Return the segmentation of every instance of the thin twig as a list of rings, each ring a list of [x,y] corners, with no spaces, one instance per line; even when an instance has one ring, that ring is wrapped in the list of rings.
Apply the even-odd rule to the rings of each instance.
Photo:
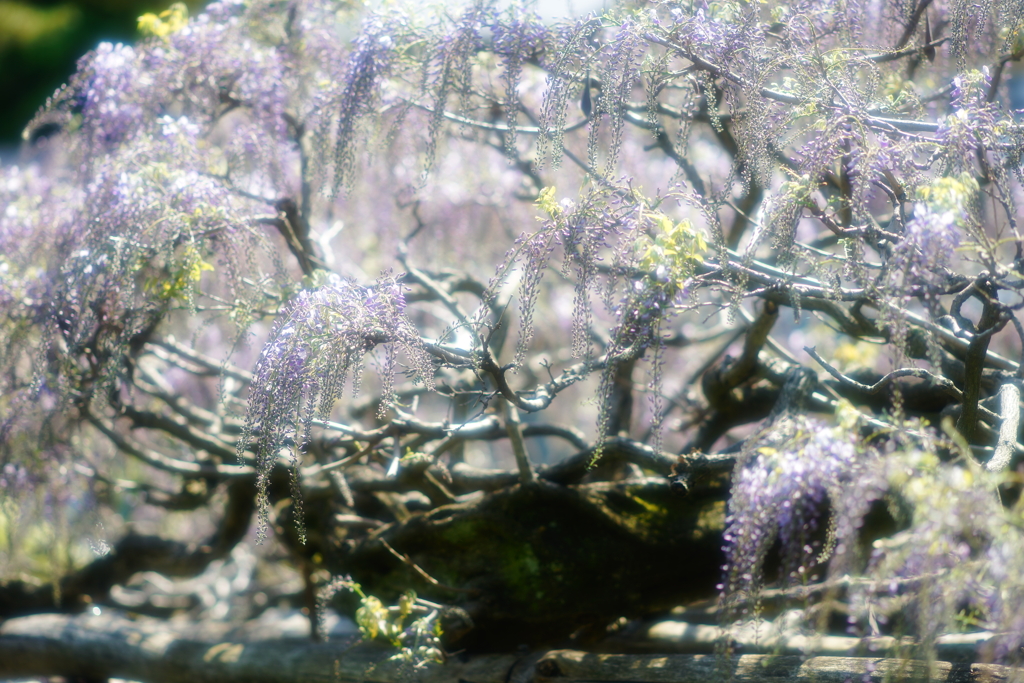
[[[497,124],[461,116],[443,110],[440,115],[444,118],[456,123],[484,130],[501,133],[507,133],[511,130],[507,125]],[[515,132],[530,135],[538,135],[544,132],[539,126],[515,126]],[[590,120],[585,118],[562,129],[562,134],[584,128]],[[428,106],[409,100],[404,100],[413,107],[432,114],[437,114],[436,110]]]
[[[867,60],[877,63],[883,63],[893,61],[917,54],[922,53],[927,50],[932,50],[951,40],[948,36],[925,43],[919,46],[910,47],[892,52],[868,55],[861,58]]]
[[[250,466],[191,462],[175,459],[133,442],[130,438],[122,435],[115,430],[113,424],[101,417],[89,414],[85,418],[113,442],[118,449],[156,468],[176,474],[188,476],[227,477],[252,476],[256,471]]]
[[[480,592],[476,589],[469,589],[452,587],[442,583],[430,575],[410,558],[408,555],[401,553],[396,550],[382,537],[376,538],[392,555],[412,569],[427,582],[436,587],[441,589],[459,593],[474,594]]]
[[[913,377],[932,381],[959,401],[963,402],[963,394],[949,379],[934,374],[921,368],[903,368],[889,373],[872,385],[863,384],[843,374],[824,360],[816,351],[815,347],[804,346],[804,350],[832,376],[845,386],[873,395],[878,393],[896,379],[903,377]]]
[[[745,88],[753,87],[742,77],[714,64],[681,46],[649,33],[644,37],[651,42],[673,49],[678,52],[702,69]],[[864,119],[864,124],[873,129],[891,130],[899,133],[919,132],[936,132],[940,128],[938,123],[887,118],[875,116],[869,116]],[[759,94],[764,97],[787,105],[799,105],[806,104],[812,100],[771,89],[766,87],[758,88]]]
[[[247,385],[251,383],[253,378],[252,374],[225,361],[221,362],[178,343],[172,336],[165,339],[151,339],[149,343],[167,350],[203,368],[216,374],[231,377]]]

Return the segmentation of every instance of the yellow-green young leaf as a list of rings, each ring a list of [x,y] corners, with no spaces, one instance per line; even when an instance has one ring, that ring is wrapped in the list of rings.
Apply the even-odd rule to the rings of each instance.
[[[356,610],[356,622],[361,632],[366,639],[371,640],[375,639],[378,635],[387,630],[387,623],[388,611],[379,599],[373,596],[368,596],[362,600],[362,606]]]
[[[185,265],[183,272],[189,281],[195,283],[199,281],[203,272],[214,270],[213,266],[203,259],[194,245],[188,245],[185,249]]]
[[[641,269],[651,272],[661,269],[666,272],[669,281],[681,287],[683,282],[692,275],[696,265],[703,262],[702,254],[706,251],[707,245],[701,232],[693,228],[691,223],[685,220],[677,223],[661,212],[653,212],[647,215],[654,224],[655,238],[653,242],[645,236],[638,240],[636,247]]]
[[[798,204],[806,206],[810,206],[814,203],[811,197],[812,193],[817,189],[817,183],[814,182],[809,174],[803,174],[781,184],[779,191],[780,197],[785,197],[790,199]]]
[[[188,8],[183,2],[176,2],[169,8],[159,14],[147,13],[138,18],[138,30],[145,36],[165,37],[184,28],[188,23]]]
[[[845,369],[855,367],[871,367],[875,361],[877,356],[878,346],[861,341],[853,343],[848,342],[839,344],[833,353],[833,360],[839,364],[840,368]]]
[[[552,218],[557,218],[561,213],[561,208],[555,200],[556,187],[552,186],[541,189],[535,202],[538,207]]]
[[[918,188],[917,193],[918,198],[925,202],[933,212],[952,212],[956,214],[963,214],[980,189],[978,183],[970,173],[964,172],[956,176],[951,176],[939,178],[928,184]],[[957,215],[958,222],[961,216]]]
[[[905,85],[908,83],[900,73],[896,72],[892,72],[885,76],[881,84],[881,93],[884,97],[892,99],[902,95]]]
[[[712,2],[709,6],[709,13],[711,17],[723,23],[729,23],[738,21],[742,15],[743,9],[741,3],[730,1],[724,2]]]
[[[179,264],[171,269],[166,279],[155,277],[148,279],[144,286],[145,291],[163,300],[182,298],[191,300],[190,296],[193,287],[201,278],[202,272],[214,270],[213,266],[204,260],[195,245],[190,244],[185,247]]]
[[[402,595],[399,599],[399,619],[403,619],[410,614],[414,605],[416,598],[416,592],[409,590],[402,594]]]
[[[812,101],[793,108],[791,114],[794,119],[802,117],[813,116],[818,113],[818,104]]]
[[[841,430],[848,432],[854,429],[859,422],[862,416],[860,412],[851,402],[844,398],[840,398],[837,402],[835,410],[835,414]]]

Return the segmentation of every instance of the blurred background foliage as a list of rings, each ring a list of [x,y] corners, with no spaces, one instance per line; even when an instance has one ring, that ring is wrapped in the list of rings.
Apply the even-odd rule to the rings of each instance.
[[[23,128],[48,97],[74,73],[78,59],[102,41],[133,42],[139,35],[137,27],[139,16],[145,13],[162,11],[170,4],[169,0],[92,0],[52,1],[0,0],[0,94],[0,148],[15,148],[20,142]],[[205,5],[205,0],[186,0],[191,13],[196,13]]]

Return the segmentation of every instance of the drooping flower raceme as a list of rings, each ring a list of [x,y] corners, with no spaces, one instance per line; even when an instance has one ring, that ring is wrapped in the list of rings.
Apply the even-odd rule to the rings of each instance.
[[[887,628],[895,634],[914,634],[926,651],[921,656],[935,656],[930,650],[937,637],[948,631],[951,622],[972,629],[983,628],[998,634],[988,645],[994,649],[987,655],[997,660],[1019,660],[1024,634],[1024,620],[1021,616],[1022,580],[1021,564],[1024,535],[1018,506],[1006,509],[995,492],[1001,480],[967,461],[954,465],[942,463],[931,448],[910,448],[890,455],[882,468],[891,495],[903,510],[905,528],[873,546],[867,573],[875,583],[861,584],[852,597],[851,623],[871,624],[871,611],[877,619],[887,618]]]
[[[258,496],[264,501],[270,473],[281,450],[289,446],[292,465],[297,465],[299,451],[308,443],[313,418],[327,418],[335,399],[340,397],[348,381],[357,389],[365,355],[379,345],[384,345],[380,371],[383,387],[380,411],[385,411],[393,400],[393,381],[397,368],[396,346],[401,348],[410,359],[410,372],[416,380],[432,385],[431,361],[423,349],[415,327],[404,315],[405,301],[400,284],[392,277],[382,276],[372,288],[359,286],[332,275],[322,287],[299,292],[282,310],[257,363],[250,392],[247,424],[238,445],[239,456],[250,450],[256,455]],[[261,505],[261,530],[266,526],[266,505]]]
[[[833,508],[850,506],[850,484],[857,480],[871,456],[858,448],[855,435],[843,427],[829,427],[804,416],[786,417],[749,457],[737,465],[725,536],[728,573],[723,588],[725,597],[757,592],[767,554],[778,538],[783,559],[784,581],[802,582],[810,579],[810,570],[817,561],[812,536],[820,527],[826,504]],[[836,529],[836,544],[842,543],[855,529]],[[857,518],[857,510],[843,510],[843,517],[850,513]],[[860,482],[862,492],[870,490]],[[867,500],[871,494],[857,497]]]
[[[972,222],[972,205],[979,188],[977,181],[967,172],[959,175],[940,178],[918,189],[919,201],[915,206],[914,215],[907,223],[902,241],[896,246],[892,264],[896,272],[902,272],[904,283],[926,284],[932,286],[941,286],[945,284],[945,270],[957,248],[961,243],[964,231]]]

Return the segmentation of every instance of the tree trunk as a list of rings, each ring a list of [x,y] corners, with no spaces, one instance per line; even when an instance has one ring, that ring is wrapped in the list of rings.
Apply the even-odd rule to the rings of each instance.
[[[338,545],[336,552],[327,552],[327,565],[335,575],[350,574],[368,592],[389,603],[410,587],[423,597],[465,609],[477,626],[456,642],[446,641],[450,649],[507,651],[524,644],[536,649],[562,643],[577,629],[590,625],[604,626],[623,616],[632,618],[665,611],[678,604],[713,596],[721,575],[726,486],[713,484],[688,495],[673,493],[667,480],[604,482],[565,487],[541,480],[529,485],[506,488],[475,501],[444,506],[381,529],[353,546]]]

